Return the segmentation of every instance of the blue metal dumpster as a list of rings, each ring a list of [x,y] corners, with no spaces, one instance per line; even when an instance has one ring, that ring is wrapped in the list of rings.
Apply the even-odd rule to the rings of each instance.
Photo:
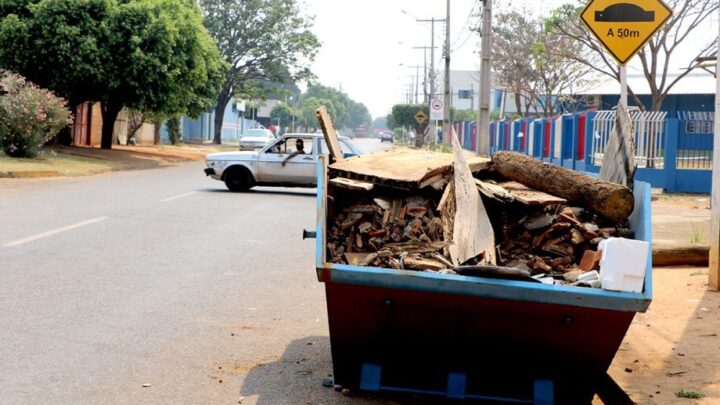
[[[643,293],[632,293],[504,280],[336,264],[326,262],[326,245],[325,236],[328,208],[327,168],[323,159],[318,166],[316,266],[318,280],[325,284],[332,356],[335,382],[352,389],[375,391],[422,393],[460,399],[475,398],[511,403],[590,403],[600,378],[604,376],[627,331],[636,312],[645,312],[652,299],[652,263],[648,261]],[[634,188],[636,205],[629,222],[638,239],[651,241],[650,185],[637,181]]]

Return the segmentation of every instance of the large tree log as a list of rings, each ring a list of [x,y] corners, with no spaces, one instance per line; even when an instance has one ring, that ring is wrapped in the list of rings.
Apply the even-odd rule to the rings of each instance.
[[[634,207],[634,198],[630,189],[624,186],[599,180],[572,170],[545,163],[515,152],[498,152],[493,158],[494,167],[505,178],[519,182],[540,191],[564,198],[573,203],[592,210],[614,221],[620,221],[627,220]]]

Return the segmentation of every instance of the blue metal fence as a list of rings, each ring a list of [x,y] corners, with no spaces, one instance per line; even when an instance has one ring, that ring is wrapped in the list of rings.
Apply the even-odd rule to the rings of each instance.
[[[666,118],[665,114],[636,112],[632,114],[634,125],[634,136],[636,144],[637,179],[651,183],[653,187],[662,188],[669,192],[709,193],[711,189],[713,138],[713,113],[679,112],[677,118]],[[614,112],[602,111],[588,111],[584,112],[532,120],[526,119],[493,121],[490,125],[490,154],[503,150],[511,150],[526,154],[542,161],[581,171],[600,172],[605,143],[614,119]],[[472,150],[472,141],[462,144]]]

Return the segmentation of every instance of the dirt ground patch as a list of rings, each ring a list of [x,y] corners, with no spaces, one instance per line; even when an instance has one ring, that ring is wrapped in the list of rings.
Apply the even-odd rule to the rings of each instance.
[[[226,150],[235,150],[238,146],[226,145],[160,145],[156,146],[116,146],[111,150],[105,150],[96,148],[53,146],[42,148],[40,155],[34,159],[25,159],[11,158],[0,152],[0,177],[46,177],[94,175],[111,171],[155,168],[174,164],[180,162],[194,160],[201,160],[209,153]]]
[[[654,294],[653,301],[647,313],[637,315],[623,342],[609,371],[612,377],[640,404],[720,404],[720,293],[708,291],[708,268],[655,268],[654,273]],[[680,390],[697,392],[706,396],[701,399],[685,399],[675,396]]]

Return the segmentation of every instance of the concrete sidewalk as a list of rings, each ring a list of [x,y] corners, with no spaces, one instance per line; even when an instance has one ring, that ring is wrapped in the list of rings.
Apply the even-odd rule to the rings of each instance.
[[[707,195],[654,194],[652,204],[652,214],[653,262],[658,264],[673,265],[705,265],[707,261],[707,253],[709,249],[710,229],[710,199]]]

